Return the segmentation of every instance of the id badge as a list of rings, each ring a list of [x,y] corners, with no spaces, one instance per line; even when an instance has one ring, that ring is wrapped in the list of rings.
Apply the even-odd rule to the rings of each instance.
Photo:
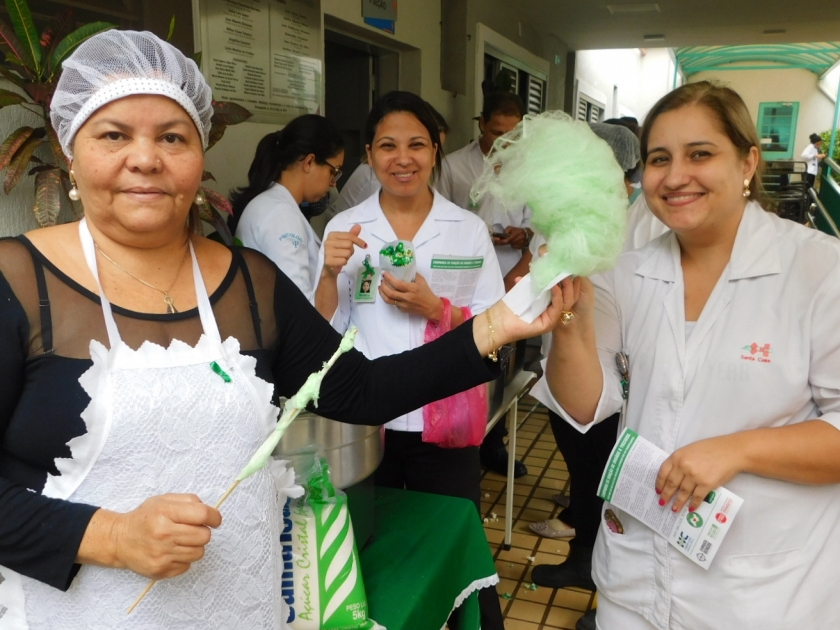
[[[370,264],[370,257],[366,256],[362,266],[359,271],[356,277],[354,296],[354,301],[358,303],[375,303],[380,275],[380,270]]]

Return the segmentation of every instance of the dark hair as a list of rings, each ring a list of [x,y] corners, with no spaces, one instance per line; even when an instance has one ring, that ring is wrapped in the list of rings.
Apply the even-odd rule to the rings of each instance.
[[[809,138],[811,143],[813,144],[818,142],[822,142],[822,138],[819,134],[813,133],[809,135]]]
[[[486,123],[495,114],[500,114],[504,116],[515,116],[522,119],[527,111],[521,98],[517,95],[513,93],[500,91],[490,93],[484,97],[483,106],[481,115]]]
[[[322,116],[314,114],[308,114],[295,118],[280,130],[269,134],[262,138],[257,146],[254,158],[248,172],[248,186],[231,190],[230,197],[233,208],[233,215],[229,221],[230,229],[235,232],[237,223],[246,207],[256,196],[270,188],[273,183],[277,182],[282,172],[310,154],[314,155],[317,163],[323,164],[344,149],[344,139],[337,126]]]
[[[428,103],[414,93],[403,91],[391,91],[378,99],[374,104],[368,116],[365,126],[365,145],[372,145],[378,125],[389,113],[405,112],[414,115],[426,129],[430,136],[432,142],[437,148],[433,170],[434,178],[439,175],[443,158],[443,151],[438,123]]]
[[[661,98],[653,107],[647,115],[640,138],[642,162],[646,163],[648,155],[648,139],[654,123],[660,115],[691,105],[700,105],[706,107],[716,118],[722,131],[735,146],[740,155],[745,158],[754,146],[758,151],[758,161],[754,175],[749,185],[752,199],[760,199],[763,191],[761,179],[764,168],[756,127],[742,98],[733,89],[707,81],[701,81],[683,85]]]

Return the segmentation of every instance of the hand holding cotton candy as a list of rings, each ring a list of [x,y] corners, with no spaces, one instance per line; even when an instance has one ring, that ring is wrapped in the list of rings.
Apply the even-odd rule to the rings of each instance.
[[[609,145],[595,135],[586,123],[575,121],[563,112],[548,111],[536,116],[526,115],[513,131],[498,138],[486,159],[483,172],[472,188],[471,198],[475,203],[485,194],[491,195],[510,208],[526,204],[532,209],[532,226],[547,238],[548,253],[531,264],[534,293],[545,291],[560,274],[586,276],[607,270],[614,265],[623,245],[628,202],[623,173]]]

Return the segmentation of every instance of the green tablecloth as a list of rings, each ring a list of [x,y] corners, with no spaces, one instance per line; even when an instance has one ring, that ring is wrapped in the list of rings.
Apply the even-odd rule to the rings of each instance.
[[[375,520],[373,540],[359,553],[369,605],[370,617],[390,630],[436,630],[443,627],[458,598],[481,581],[496,575],[493,558],[473,503],[465,499],[386,488],[377,488],[375,498]],[[464,603],[464,629],[479,629],[477,595],[473,592]]]

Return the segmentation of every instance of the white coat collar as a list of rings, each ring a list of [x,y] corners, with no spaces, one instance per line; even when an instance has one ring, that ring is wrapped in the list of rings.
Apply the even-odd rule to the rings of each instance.
[[[444,198],[436,190],[432,189],[434,196],[432,208],[429,214],[412,241],[415,247],[417,247],[441,234],[438,222],[456,222],[465,220],[464,211]],[[379,201],[378,193],[369,198],[357,207],[352,218],[353,222],[365,225],[372,235],[380,239],[384,244],[398,239],[382,210]]]
[[[778,240],[772,218],[761,207],[757,202],[751,201],[746,205],[742,219],[739,225],[729,264],[729,281],[780,273],[781,269]],[[681,272],[679,244],[675,234],[669,231],[642,249],[648,255],[635,272],[639,275],[673,283]]]
[[[265,191],[275,198],[296,207],[299,205],[289,190],[284,186],[276,182],[275,182]]]

